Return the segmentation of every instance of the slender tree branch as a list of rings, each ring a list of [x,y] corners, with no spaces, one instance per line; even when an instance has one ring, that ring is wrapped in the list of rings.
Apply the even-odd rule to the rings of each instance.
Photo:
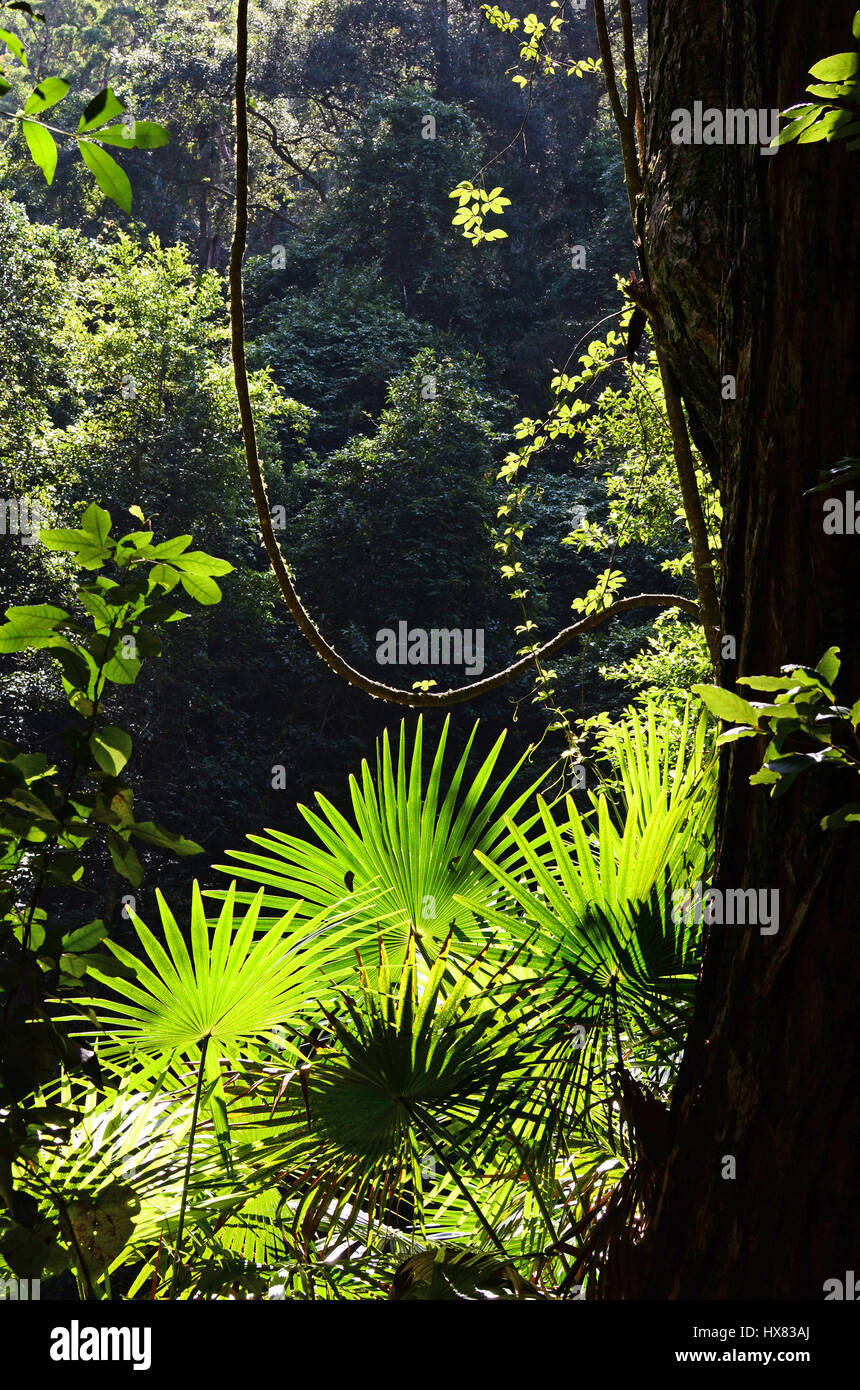
[[[255,107],[249,107],[250,112],[265,128],[268,134],[268,142],[274,153],[291,169],[313,188],[323,203],[327,203],[327,195],[322,185],[314,175],[294,159],[287,148],[280,139],[276,127],[272,121]]]
[[[626,115],[622,104],[608,30],[604,0],[595,0],[595,19],[599,45],[611,109],[619,132],[627,193],[631,212],[635,224],[636,197],[641,190],[641,176],[635,141],[633,120]],[[629,87],[629,72],[627,78]]]
[[[627,119],[635,128],[639,157],[639,167],[640,175],[644,176],[645,164],[645,141],[644,106],[635,55],[634,36],[630,0],[620,0],[620,9],[622,25],[624,57],[627,86]]]

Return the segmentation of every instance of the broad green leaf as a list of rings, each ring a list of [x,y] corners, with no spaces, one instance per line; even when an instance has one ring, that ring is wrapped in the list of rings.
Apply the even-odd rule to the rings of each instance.
[[[203,847],[195,842],[180,835],[169,831],[151,821],[137,822],[130,827],[131,833],[144,842],[157,847],[169,850],[180,857],[185,857],[203,852]]]
[[[830,140],[837,130],[851,121],[851,114],[845,110],[832,110],[826,112],[815,124],[808,127],[798,136],[797,144],[814,143],[825,139]]]
[[[828,57],[815,64],[809,71],[812,76],[823,81],[844,81],[860,73],[860,52],[845,52]]]
[[[753,737],[757,735],[757,730],[748,726],[735,726],[728,729],[718,737],[716,742],[718,746],[746,737]]]
[[[828,649],[818,663],[815,669],[829,687],[832,687],[840,669],[839,648],[835,646]]]
[[[110,659],[103,668],[105,678],[116,684],[127,685],[134,684],[140,669],[140,660],[136,657],[124,655],[121,646],[118,646]]]
[[[88,141],[80,141],[79,146],[84,162],[96,178],[99,189],[125,212],[130,215],[131,209],[131,187],[128,177],[115,160],[98,146]]]
[[[785,691],[798,688],[800,683],[789,677],[754,676],[756,677],[737,677],[738,683],[742,683],[755,690],[770,691]]]
[[[26,68],[28,65],[26,53],[20,38],[10,31],[0,28],[0,43],[3,43],[6,47],[22,64]]]
[[[695,685],[693,689],[700,697],[708,709],[720,719],[757,726],[757,713],[751,704],[739,696],[720,687],[704,685]]]
[[[193,573],[187,575],[183,573],[180,577],[182,586],[189,595],[202,605],[208,606],[217,603],[221,600],[222,594],[218,584],[211,578],[205,574]]]
[[[842,97],[855,98],[860,90],[860,83],[856,80],[848,82],[840,83],[841,82],[812,84],[808,85],[805,90],[812,95],[824,98],[828,101],[835,101]]]
[[[143,869],[133,846],[114,830],[109,828],[107,832],[107,839],[108,847],[114,866],[119,874],[130,882],[133,887],[139,887],[143,879]]]
[[[219,575],[224,575],[233,571],[234,567],[228,561],[209,555],[204,552],[198,551],[196,552],[188,552],[176,557],[173,562],[187,573],[206,576]],[[160,553],[158,558],[165,558]]]
[[[6,611],[8,621],[0,627],[0,652],[9,653],[51,645],[55,639],[56,630],[69,616],[64,610],[47,604],[12,607]]]
[[[191,535],[182,535],[170,539],[152,547],[150,554],[153,558],[173,560],[186,550],[192,539]]]
[[[79,133],[96,129],[100,126],[108,123],[111,119],[125,110],[124,106],[109,87],[99,93],[91,100],[81,117],[78,128]]]
[[[159,563],[151,568],[149,576],[149,589],[159,585],[169,592],[174,588],[179,581],[180,576],[178,570],[167,564]]]
[[[801,114],[787,126],[780,131],[772,145],[781,145],[786,144],[798,138],[801,133],[815,122],[825,108],[819,106],[805,108]]]
[[[96,138],[103,143],[123,148],[153,149],[167,145],[169,141],[169,133],[165,127],[157,123],[146,121],[136,121],[134,128],[134,136],[125,135],[123,125],[118,125],[99,131]]]
[[[59,528],[45,528],[40,531],[40,541],[48,549],[60,551],[75,551],[81,543],[84,534],[77,529]]]
[[[90,750],[98,766],[111,776],[117,777],[130,758],[132,749],[132,740],[127,732],[115,726],[108,726],[93,733],[89,741]]]
[[[61,971],[74,979],[80,979],[86,972],[86,963],[79,955],[63,952],[60,957],[59,966]]]
[[[78,564],[84,569],[98,569],[114,550],[114,542],[109,536],[111,525],[109,513],[92,503],[87,509],[82,520],[82,529],[45,529],[40,534],[41,541],[48,549],[73,552],[77,557]]]
[[[25,788],[15,788],[6,794],[4,800],[19,809],[28,812],[45,821],[56,822],[56,818],[48,806],[37,796],[31,791]]]
[[[129,532],[117,541],[118,548],[122,547],[125,550],[133,550],[146,554],[148,558],[154,535],[148,530]]]
[[[40,125],[32,121],[24,120],[22,124],[23,133],[31,155],[35,163],[42,171],[48,184],[52,182],[56,169],[58,154],[56,142],[50,132]]]
[[[58,1247],[57,1234],[54,1222],[50,1220],[41,1220],[32,1228],[13,1221],[6,1227],[0,1240],[0,1251],[8,1267],[18,1279],[38,1279],[48,1272],[59,1272],[68,1262],[68,1255]]]
[[[25,114],[32,115],[48,110],[64,99],[70,89],[70,85],[65,79],[58,77],[49,77],[40,82],[27,100],[24,108]]]
[[[109,513],[95,503],[91,503],[85,511],[81,520],[81,529],[94,537],[103,546],[111,529],[111,521]]]
[[[100,595],[79,589],[77,597],[79,602],[103,629],[109,630],[114,619],[109,608]]]
[[[95,695],[98,678],[98,667],[90,653],[81,647],[61,640],[53,644],[56,659],[62,671],[68,695],[75,691],[90,699]]]
[[[102,919],[97,919],[62,936],[62,944],[64,951],[69,952],[87,951],[104,939],[108,932],[108,928]]]

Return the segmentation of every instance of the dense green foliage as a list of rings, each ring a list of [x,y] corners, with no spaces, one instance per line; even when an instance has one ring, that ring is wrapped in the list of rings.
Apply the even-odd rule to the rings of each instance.
[[[690,689],[711,674],[701,629],[676,611],[626,613],[478,704],[481,720],[408,715],[396,732],[387,707],[362,699],[317,660],[289,620],[261,546],[248,487],[231,369],[224,274],[231,224],[233,43],[229,7],[52,2],[45,25],[23,17],[29,68],[7,42],[9,136],[0,145],[0,465],[3,481],[2,769],[0,1266],[21,1278],[57,1276],[67,1296],[115,1297],[529,1298],[593,1295],[621,1232],[642,1231],[652,1210],[666,1108],[690,1016],[702,925],[674,913],[672,894],[708,877],[713,850],[714,732],[691,714]],[[274,526],[303,599],[330,642],[360,669],[377,675],[381,631],[481,632],[481,671],[430,658],[383,675],[402,687],[443,688],[500,667],[625,591],[694,593],[681,496],[654,353],[624,354],[631,309],[615,283],[635,254],[593,37],[574,10],[555,65],[542,56],[543,25],[490,22],[480,6],[398,0],[282,1],[253,10],[251,236],[245,288],[250,389]],[[82,122],[52,153],[15,107],[37,83]],[[525,66],[547,62],[546,81],[523,133]],[[715,555],[719,509],[703,470],[697,474]],[[103,160],[105,143],[122,155],[122,181]]]

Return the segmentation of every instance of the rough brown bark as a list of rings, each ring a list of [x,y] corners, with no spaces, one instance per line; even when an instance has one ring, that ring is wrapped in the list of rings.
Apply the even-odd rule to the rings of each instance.
[[[709,463],[719,478],[724,506],[723,633],[737,636],[738,661],[723,665],[724,685],[739,674],[774,673],[789,660],[815,663],[830,644],[842,647],[843,671],[837,690],[850,703],[860,695],[857,606],[860,589],[860,536],[826,536],[822,525],[822,494],[804,496],[823,469],[860,452],[857,247],[860,242],[860,159],[842,144],[787,147],[769,158],[753,147],[671,145],[671,111],[700,101],[718,107],[783,108],[801,99],[812,62],[850,48],[853,2],[810,6],[806,0],[656,0],[651,4],[646,239],[662,339]],[[821,832],[820,817],[857,793],[826,773],[806,774],[781,801],[747,781],[762,757],[759,740],[743,740],[724,749],[718,817],[717,887],[779,889],[780,929],[775,936],[736,926],[711,927],[693,1025],[671,1113],[672,1143],[655,1224],[640,1253],[637,1280],[606,1292],[649,1298],[822,1299],[824,1281],[860,1266],[860,1204],[857,1200],[857,1157],[860,1150],[860,1043],[858,1039],[860,831]],[[721,402],[720,377],[737,376],[738,400]],[[724,1155],[737,1160],[736,1179],[722,1177]]]

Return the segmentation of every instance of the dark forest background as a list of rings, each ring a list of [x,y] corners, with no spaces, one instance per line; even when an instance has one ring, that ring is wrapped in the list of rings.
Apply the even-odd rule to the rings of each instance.
[[[621,304],[615,280],[636,263],[617,144],[599,73],[545,82],[520,134],[526,98],[508,74],[521,40],[490,26],[473,0],[349,0],[333,5],[272,3],[253,17],[251,80],[252,218],[246,286],[249,352],[270,499],[284,527],[279,537],[303,598],[333,645],[360,668],[391,679],[375,662],[377,629],[398,626],[484,628],[486,672],[508,663],[518,647],[517,621],[494,549],[499,469],[518,419],[547,411],[552,377],[578,345],[605,334]],[[133,734],[136,805],[203,844],[210,862],[259,826],[302,827],[295,805],[319,791],[344,806],[347,776],[400,715],[342,684],[307,647],[283,607],[260,544],[245,475],[229,364],[224,276],[231,234],[233,41],[225,5],[107,5],[48,0],[48,25],[30,26],[30,77],[65,72],[80,103],[108,84],[137,118],[161,121],[172,133],[166,148],[123,153],[134,193],[131,218],[103,199],[72,149],[63,150],[50,188],[15,137],[0,146],[1,473],[5,496],[41,497],[51,525],[73,525],[91,498],[118,516],[138,504],[161,538],[180,533],[236,566],[220,603],[173,627],[162,659],[147,663],[134,690],[113,692],[114,720]],[[593,520],[606,514],[605,472],[624,452],[573,436],[551,442],[532,466],[522,564],[542,638],[571,622],[571,599],[589,588],[602,565],[562,543],[584,501]],[[594,633],[584,655],[560,654],[558,701],[581,717],[622,710],[637,682],[601,678],[600,663],[619,666],[642,650],[654,624],[637,612]],[[10,740],[48,749],[67,719],[59,678],[37,652],[3,677],[0,717]],[[505,186],[507,239],[475,248],[451,226],[450,190],[508,147],[489,181]],[[0,607],[67,594],[71,576],[56,554],[18,544],[5,547]],[[545,734],[548,722],[526,678],[470,707],[484,718],[485,748],[504,724],[514,753]],[[668,588],[659,565],[683,552],[683,531],[625,553],[628,592]],[[593,16],[572,9],[560,40],[562,59],[596,53]],[[186,884],[201,865],[149,851],[168,892]],[[418,675],[457,685],[462,670],[401,668],[392,677],[406,686]],[[534,755],[545,766],[562,751],[557,737]],[[462,746],[473,720],[455,720],[454,746]]]

